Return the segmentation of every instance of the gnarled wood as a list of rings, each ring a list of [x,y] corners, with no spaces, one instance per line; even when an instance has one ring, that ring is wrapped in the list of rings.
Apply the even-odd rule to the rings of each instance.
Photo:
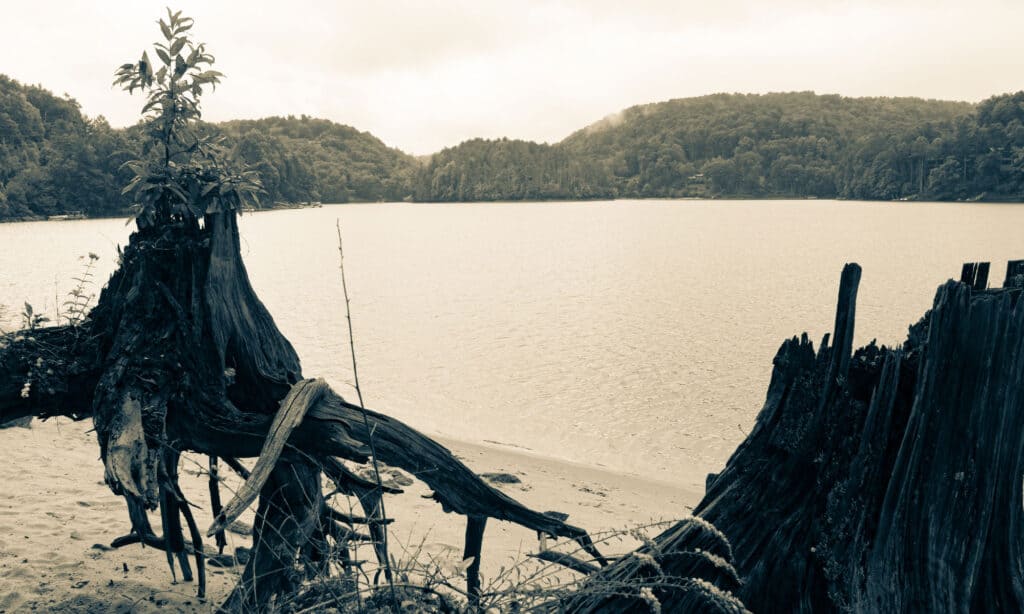
[[[300,423],[311,405],[317,401],[327,388],[326,383],[321,380],[304,380],[294,385],[281,404],[281,408],[275,415],[260,455],[249,476],[230,501],[217,516],[215,521],[207,531],[207,536],[212,536],[221,531],[234,520],[255,501],[277,462],[291,433]]]
[[[244,613],[264,610],[274,595],[285,594],[294,590],[301,578],[295,571],[296,552],[309,540],[319,522],[322,499],[319,481],[319,466],[303,455],[285,452],[272,470],[262,490],[256,516],[253,549],[240,581],[219,611],[226,613]]]
[[[971,265],[962,282],[950,281],[939,288],[931,311],[911,329],[907,340],[899,350],[871,344],[854,352],[844,377],[842,364],[851,354],[838,315],[835,347],[815,351],[806,337],[785,342],[777,355],[767,399],[753,430],[709,487],[695,513],[713,522],[730,540],[744,583],[737,594],[757,612],[936,612],[1023,611],[1024,602],[1022,478],[1024,474],[1024,309],[1019,288],[985,289],[984,267]],[[853,310],[840,290],[840,315]]]
[[[142,421],[142,407],[140,401],[131,393],[126,393],[122,399],[118,411],[109,414],[109,423],[106,427],[108,436],[104,461],[105,469],[105,480],[115,493],[124,493],[137,498],[155,507],[158,495],[158,484],[157,467],[158,451],[149,449],[146,444]]]
[[[349,403],[332,391],[327,391],[308,412],[307,421],[311,429],[321,432],[329,432],[332,424],[344,424],[355,441],[366,442],[372,434],[380,462],[403,469],[430,486],[434,491],[434,497],[446,511],[469,516],[480,516],[509,521],[553,536],[577,539],[587,535],[584,530],[547,515],[529,509],[489,485],[461,462],[445,447],[398,420]],[[363,425],[361,411],[367,411],[369,428]]]

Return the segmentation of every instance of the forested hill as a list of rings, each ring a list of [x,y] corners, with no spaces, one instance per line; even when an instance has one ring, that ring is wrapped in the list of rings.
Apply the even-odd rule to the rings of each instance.
[[[868,199],[967,199],[1024,200],[1024,92],[992,98],[978,105],[910,98],[850,98],[800,93],[754,95],[722,94],[635,106],[578,131],[556,145],[538,145],[509,141],[471,141],[436,154],[417,176],[415,194],[418,200],[491,200],[525,198],[664,197],[802,197]]]
[[[993,97],[979,104],[900,98],[850,98],[800,93],[755,95],[721,94],[636,106],[598,122],[553,145],[514,140],[470,140],[420,160],[387,146],[371,134],[325,120],[301,116],[207,124],[205,129],[221,133],[237,158],[257,168],[266,191],[263,203],[319,201],[336,203],[412,199],[420,201],[463,201],[675,197],[806,197],[863,199],[1024,200],[1024,92]],[[78,211],[91,215],[123,214],[130,205],[119,192],[128,179],[121,167],[124,161],[142,156],[138,128],[112,129],[103,118],[86,118],[70,96],[59,97],[38,86],[25,86],[0,74],[0,219],[21,219]]]
[[[69,97],[57,97],[40,87],[25,86],[0,74],[0,220],[52,214],[73,210],[80,210],[99,215],[122,212],[125,207],[119,190],[130,178],[118,172],[121,164],[134,156],[135,146],[124,132],[112,129],[103,118],[87,119],[81,114],[78,103]]]
[[[304,116],[275,117],[257,120],[235,120],[217,125],[234,145],[239,158],[259,171],[269,201],[301,202],[310,200],[337,203],[356,201],[390,201],[401,200],[410,194],[410,185],[416,162],[410,155],[389,147],[371,134],[326,120]]]
[[[567,148],[519,140],[500,139],[494,140],[474,139],[432,155],[420,168],[415,181],[414,196],[417,201],[475,201],[520,200],[582,199],[610,198],[615,195],[607,170],[586,157],[572,154]]]
[[[957,119],[970,117],[974,108],[967,103],[901,98],[846,98],[834,95],[819,96],[809,92],[758,95],[720,94],[633,107],[573,134],[559,145],[576,156],[605,169],[618,193],[635,197],[683,195],[706,190],[713,194],[756,196],[802,196],[888,199],[918,193],[932,163],[943,155],[940,138],[954,130]]]
[[[76,211],[92,216],[125,214],[130,204],[119,192],[131,177],[120,168],[125,161],[142,157],[142,140],[137,127],[113,130],[103,118],[85,118],[74,98],[56,96],[39,86],[26,86],[0,74],[0,219],[28,219]],[[398,200],[409,196],[416,163],[413,157],[387,146],[371,134],[325,120],[305,116],[236,121],[204,125],[205,130],[222,133],[237,159],[255,166],[267,191],[262,197],[263,203],[316,201],[331,202]]]

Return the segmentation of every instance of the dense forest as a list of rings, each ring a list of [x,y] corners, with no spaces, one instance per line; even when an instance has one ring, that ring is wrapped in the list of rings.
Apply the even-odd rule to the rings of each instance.
[[[802,197],[893,200],[897,199],[1024,201],[1024,92],[996,96],[977,104],[903,98],[852,98],[803,92],[758,95],[720,94],[636,106],[599,121],[552,145],[515,140],[470,140],[420,160],[387,146],[373,135],[323,119],[290,116],[203,125],[205,130],[221,135],[235,160],[258,171],[265,190],[263,204],[307,202],[468,201],[681,197]],[[92,216],[122,214],[131,205],[117,188],[127,182],[121,164],[142,154],[139,128],[112,129],[103,117],[87,118],[71,96],[58,97],[38,86],[25,86],[0,74],[0,219],[28,219],[78,210]]]
[[[129,181],[123,162],[141,157],[143,139],[138,126],[113,130],[104,118],[89,119],[81,113],[78,103],[70,97],[58,97],[38,86],[25,86],[0,74],[0,219],[29,219],[70,212],[82,212],[90,216],[126,214],[131,204],[119,189]],[[412,157],[387,146],[371,134],[321,119],[288,117],[203,124],[204,131],[221,136],[236,162],[257,169],[265,191],[261,198],[264,205],[316,201],[333,202],[399,200],[411,194],[409,188],[416,164]]]
[[[79,210],[95,215],[122,213],[128,204],[121,200],[120,187],[126,183],[127,175],[121,175],[120,166],[134,155],[135,145],[126,131],[113,130],[103,118],[89,119],[82,116],[78,103],[69,97],[60,98],[39,87],[24,86],[0,74],[0,219],[21,218]]]
[[[236,120],[216,125],[233,145],[240,160],[258,170],[269,201],[299,202],[316,201],[335,203],[401,200],[407,196],[415,163],[412,157],[396,149],[390,148],[371,134],[326,120],[304,116],[275,117],[257,120]]]
[[[992,98],[978,105],[908,98],[849,98],[801,93],[756,95],[718,94],[633,107],[580,130],[556,145],[538,145],[507,141],[470,141],[438,153],[418,172],[414,192],[417,200],[498,200],[523,198],[792,197],[867,199],[953,199],[1022,200],[1024,189],[1024,92]]]
[[[610,198],[616,196],[608,177],[601,167],[586,157],[574,155],[564,147],[510,139],[491,140],[474,139],[435,154],[417,172],[413,189],[414,198],[418,201],[469,201],[587,199]]]

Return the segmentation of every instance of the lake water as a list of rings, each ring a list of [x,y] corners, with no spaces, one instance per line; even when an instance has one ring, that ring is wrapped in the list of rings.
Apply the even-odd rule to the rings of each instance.
[[[260,213],[242,216],[243,253],[255,288],[301,356],[306,376],[324,376],[342,393],[353,397],[334,221],[341,219],[361,384],[367,406],[396,416],[427,432],[465,440],[522,446],[540,454],[696,485],[704,473],[718,469],[751,426],[764,398],[774,354],[783,339],[806,330],[817,340],[832,326],[839,273],[845,261],[858,261],[864,268],[858,307],[857,342],[897,343],[931,303],[937,284],[958,275],[962,261],[992,260],[992,281],[1000,283],[1007,258],[1024,258],[1024,205],[800,201],[619,201],[587,203],[425,204],[351,205]],[[121,219],[0,224],[0,303],[8,305],[8,328],[24,300],[51,311],[70,287],[86,253],[99,253],[99,279],[105,280],[116,264],[115,244],[125,244],[130,230]]]

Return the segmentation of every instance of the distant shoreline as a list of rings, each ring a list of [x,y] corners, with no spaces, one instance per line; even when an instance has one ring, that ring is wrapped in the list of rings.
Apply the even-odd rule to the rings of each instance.
[[[398,204],[414,205],[447,204],[458,205],[487,204],[501,205],[506,204],[608,203],[641,202],[733,202],[737,201],[752,202],[808,201],[862,203],[887,203],[894,204],[911,203],[934,204],[1000,204],[1015,205],[1024,204],[1024,200],[999,199],[957,200],[928,200],[906,199],[883,200],[831,198],[780,196],[760,197],[742,196],[731,196],[703,197],[668,197],[569,199],[475,200],[477,201],[353,201],[342,203],[326,203],[316,206],[293,205],[264,207],[249,211],[240,212],[241,215],[266,212],[352,205],[375,205]],[[15,218],[0,218],[0,223],[55,222],[69,222],[105,219],[127,219],[130,215],[129,211],[119,215],[86,215],[82,218],[54,220],[43,216],[34,216]]]

